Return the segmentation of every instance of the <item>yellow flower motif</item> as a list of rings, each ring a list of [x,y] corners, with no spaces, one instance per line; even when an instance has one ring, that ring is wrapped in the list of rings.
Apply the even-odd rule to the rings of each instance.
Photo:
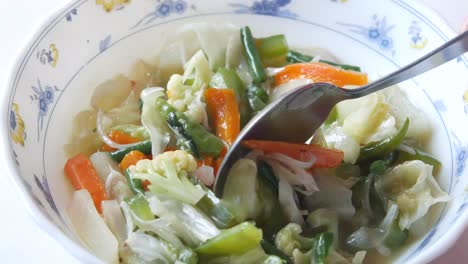
[[[468,91],[467,89],[464,93],[463,98],[464,102],[468,104]]]
[[[24,123],[19,113],[19,106],[15,103],[13,103],[10,112],[10,134],[12,139],[15,143],[20,144],[24,147],[24,141],[26,136]]]
[[[59,54],[58,50],[53,42],[49,47],[51,52],[52,61],[50,63],[51,66],[54,67],[56,66],[59,56]]]
[[[128,3],[131,1],[129,0],[96,0],[96,4],[98,5],[102,5],[105,11],[108,12],[112,11],[113,9]]]
[[[428,43],[428,39],[427,38],[423,38],[423,39],[419,41],[416,43],[412,43],[411,42],[410,47],[415,49],[419,49],[419,50],[424,48]]]

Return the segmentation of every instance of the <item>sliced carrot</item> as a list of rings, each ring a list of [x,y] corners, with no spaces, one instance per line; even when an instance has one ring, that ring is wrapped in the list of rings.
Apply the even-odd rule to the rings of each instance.
[[[120,167],[122,171],[124,171],[128,168],[133,165],[136,165],[138,161],[145,159],[148,159],[148,157],[143,153],[137,150],[133,150],[126,154],[120,163]]]
[[[114,130],[109,132],[108,137],[113,141],[119,144],[130,144],[134,143],[142,141],[141,140],[141,139],[133,137],[127,134],[117,130]],[[101,148],[102,151],[109,152],[117,150],[107,145],[105,145]]]
[[[101,206],[101,202],[107,199],[107,196],[104,185],[100,178],[98,176],[95,170],[90,161],[84,154],[79,154],[74,157],[69,159],[65,165],[64,169],[65,173],[69,180],[76,190],[85,189],[89,192],[93,200],[95,206],[99,213],[102,213]]]
[[[317,159],[313,166],[315,168],[332,168],[338,166],[343,160],[344,155],[342,151],[324,148],[318,145],[311,144],[291,143],[276,141],[248,140],[241,142],[244,146],[250,149],[256,149],[261,150],[268,153],[280,153],[288,156],[295,159],[303,161],[308,161],[314,157]]]
[[[281,71],[275,75],[275,85],[280,85],[294,79],[309,79],[315,82],[324,82],[333,84],[339,87],[342,87],[346,85],[356,85],[361,86],[368,83],[367,75],[359,72],[344,70],[324,63],[316,62],[311,63],[300,63],[288,65]]]
[[[221,138],[230,145],[234,142],[240,131],[240,116],[234,91],[231,89],[222,89],[208,88],[205,92],[205,99],[207,106],[207,111],[214,128],[217,136]]]

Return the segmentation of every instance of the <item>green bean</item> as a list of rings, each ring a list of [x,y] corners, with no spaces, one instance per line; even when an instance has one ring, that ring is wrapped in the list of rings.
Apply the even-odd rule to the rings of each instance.
[[[301,63],[313,61],[314,57],[300,53],[296,51],[290,50],[287,55],[287,61],[290,63]],[[360,67],[352,65],[342,64],[337,63],[325,60],[319,60],[319,62],[325,63],[342,69],[345,70],[350,70],[354,71],[361,72],[361,71]]]
[[[441,162],[439,161],[429,154],[415,148],[414,148],[407,146],[407,147],[412,149],[415,153],[411,153],[401,150],[399,150],[398,155],[398,162],[400,163],[406,161],[415,160],[419,160],[424,162],[425,163],[433,166],[435,170],[439,170],[441,166]]]
[[[359,162],[365,161],[377,158],[377,159],[381,158],[392,151],[396,149],[403,141],[407,133],[409,125],[409,119],[406,119],[405,123],[398,133],[388,138],[375,142],[369,144],[361,148],[359,158]]]
[[[251,85],[250,87],[249,85],[247,92],[247,96],[249,103],[251,111],[254,113],[261,111],[268,103],[269,98],[268,95],[265,90],[255,85]]]
[[[200,124],[196,123],[192,121],[184,114],[175,109],[174,107],[167,103],[167,101],[161,98],[156,99],[156,108],[166,120],[172,115],[174,115],[187,135],[190,135],[198,150],[200,154],[204,154],[213,156],[218,157],[224,147],[222,140],[217,137],[209,132]]]
[[[140,142],[130,147],[124,148],[111,152],[110,153],[111,158],[115,161],[117,162],[121,162],[121,161],[125,156],[125,155],[134,150],[137,150],[147,155],[152,153],[151,152],[151,146],[152,148],[151,140],[147,140]]]
[[[197,158],[200,158],[200,154],[196,145],[192,138],[185,130],[183,126],[179,121],[177,118],[176,114],[174,112],[170,112],[167,116],[167,122],[169,126],[174,132],[177,136],[177,141],[176,145],[181,149],[185,150],[189,152]]]
[[[126,179],[130,189],[134,194],[139,195],[137,194],[144,195],[144,191],[145,192],[143,187],[142,180],[140,179],[135,179],[131,178],[130,174],[128,169],[124,172]]]
[[[241,32],[241,39],[245,58],[247,62],[252,78],[255,83],[263,83],[266,79],[266,75],[262,64],[261,59],[255,44],[250,28],[246,26],[247,27],[241,28],[240,34]]]

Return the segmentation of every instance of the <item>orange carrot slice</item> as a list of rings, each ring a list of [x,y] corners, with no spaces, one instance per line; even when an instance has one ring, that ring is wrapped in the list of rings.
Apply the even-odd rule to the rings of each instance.
[[[205,92],[205,99],[207,106],[207,111],[217,136],[222,139],[230,145],[234,142],[240,131],[240,116],[234,91],[230,89],[222,89],[208,88]]]
[[[79,154],[74,157],[69,159],[65,165],[64,169],[65,173],[69,180],[76,190],[85,189],[89,192],[93,200],[95,206],[99,213],[103,212],[102,211],[101,206],[101,202],[107,199],[107,196],[104,185],[100,178],[98,176],[91,162],[84,154]]]
[[[324,82],[333,84],[339,87],[342,87],[346,85],[354,85],[361,86],[368,83],[367,75],[359,72],[345,70],[320,62],[315,62],[311,63],[300,63],[288,65],[280,72],[275,75],[275,85],[277,86],[286,83],[291,80],[296,79],[309,79],[315,82]]]

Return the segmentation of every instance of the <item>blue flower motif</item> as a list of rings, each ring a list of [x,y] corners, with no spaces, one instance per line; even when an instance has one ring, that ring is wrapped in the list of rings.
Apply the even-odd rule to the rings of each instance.
[[[368,32],[368,37],[373,40],[378,39],[380,36],[381,35],[378,29],[376,28],[370,28]]]
[[[77,15],[77,10],[78,9],[74,8],[73,9],[69,11],[66,15],[66,20],[69,22],[73,21],[72,20],[73,15]]]
[[[164,17],[170,14],[171,12],[172,6],[173,4],[171,0],[167,0],[163,2],[157,7],[157,14],[162,17]]]
[[[10,128],[13,130],[15,130],[17,125],[16,116],[15,112],[12,110],[10,110]]]
[[[45,116],[47,114],[48,108],[48,104],[46,99],[44,95],[40,95],[39,98],[38,105],[40,112],[38,113],[42,116]]]
[[[37,88],[36,86],[32,86],[32,88],[35,94],[30,96],[30,97],[33,101],[37,100],[38,108],[39,112],[38,113],[38,130],[37,128],[38,136],[38,141],[40,137],[40,131],[42,130],[45,116],[48,114],[49,106],[51,104],[54,102],[54,92],[59,90],[57,87],[47,86],[43,89],[39,80],[38,81]]]
[[[364,26],[355,24],[343,23],[337,23],[339,24],[348,27],[350,31],[356,33],[365,37],[369,40],[377,44],[381,49],[386,50],[391,50],[393,47],[393,40],[388,34],[394,27],[393,25],[387,26],[386,17],[382,17],[380,20],[376,14],[372,18],[374,23],[370,26]]]
[[[294,18],[298,15],[282,7],[284,7],[290,3],[291,3],[291,0],[262,0],[260,1],[256,1],[250,6],[243,4],[236,3],[232,3],[229,5],[237,9],[234,11],[237,13],[246,13],[266,15]]]
[[[428,39],[424,36],[422,32],[422,28],[419,24],[418,21],[412,21],[412,22],[409,28],[408,33],[410,36],[410,47],[413,48],[418,49],[422,49],[427,45]]]
[[[43,94],[47,104],[53,103],[54,96],[54,92],[52,87],[50,86],[46,86],[46,88]]]
[[[411,41],[415,44],[417,44],[421,39],[422,41],[422,38],[419,32],[417,33],[416,33],[411,37]]]
[[[387,50],[392,48],[393,46],[393,40],[391,38],[387,37],[382,37],[380,40],[379,45],[381,49]]]
[[[175,12],[179,13],[183,13],[186,10],[187,6],[186,2],[182,1],[178,0],[180,1],[178,1],[174,4],[174,8]]]
[[[132,27],[132,29],[137,27],[143,24],[144,25],[151,23],[158,18],[166,17],[170,15],[173,13],[181,14],[187,11],[187,2],[184,0],[165,0],[161,3],[157,4],[154,10],[146,15]]]

